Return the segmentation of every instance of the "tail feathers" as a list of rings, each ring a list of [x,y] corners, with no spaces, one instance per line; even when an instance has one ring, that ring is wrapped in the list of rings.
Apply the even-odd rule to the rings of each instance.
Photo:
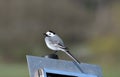
[[[80,66],[77,64],[81,64],[80,63],[69,51],[65,51],[66,54],[74,60],[74,63],[81,72],[84,73],[84,72]]]
[[[69,51],[65,51],[66,54],[73,59],[73,60],[79,64],[82,63],[78,61]]]

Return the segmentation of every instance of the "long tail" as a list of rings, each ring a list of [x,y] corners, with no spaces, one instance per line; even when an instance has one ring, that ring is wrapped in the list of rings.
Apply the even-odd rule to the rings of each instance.
[[[74,60],[74,63],[79,70],[83,73],[85,72],[83,70],[79,65],[81,62],[76,59],[69,51],[65,51],[66,54]]]
[[[70,57],[76,62],[79,64],[82,63],[76,59],[69,51],[65,51],[66,54]]]

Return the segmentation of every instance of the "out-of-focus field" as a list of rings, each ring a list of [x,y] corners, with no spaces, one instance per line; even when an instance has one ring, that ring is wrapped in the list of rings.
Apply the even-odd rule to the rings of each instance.
[[[119,77],[120,75],[120,65],[119,67],[120,63],[116,64],[117,63],[111,64],[104,63],[102,64],[99,63],[102,68],[103,76],[104,77]]]
[[[102,77],[119,77],[120,75],[120,67],[119,66],[115,67],[117,66],[113,67],[103,67],[103,74],[104,76]]]
[[[27,64],[11,64],[7,63],[9,64],[4,63],[0,63],[0,77],[29,77],[29,75],[28,71]]]
[[[53,53],[48,51],[50,51],[45,44],[44,39],[43,33],[49,30],[52,30],[58,34],[62,38],[65,43],[66,46],[70,49],[71,53],[75,55],[77,59],[83,62],[92,64],[96,64],[100,66],[101,66],[103,73],[103,77],[120,77],[120,44],[120,1],[118,0],[28,0],[0,0],[0,77],[29,77],[28,69],[25,56],[28,55],[42,56],[48,54]],[[64,53],[61,52],[59,53],[60,59],[65,59],[63,60],[69,59]]]

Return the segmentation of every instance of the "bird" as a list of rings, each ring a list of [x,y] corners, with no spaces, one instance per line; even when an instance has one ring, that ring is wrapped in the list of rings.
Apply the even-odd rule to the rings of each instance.
[[[45,36],[45,42],[48,48],[54,51],[55,51],[55,53],[59,51],[63,51],[64,52],[75,62],[79,64],[82,63],[76,59],[71,53],[67,47],[65,45],[62,39],[54,32],[50,30],[45,33],[43,33]]]

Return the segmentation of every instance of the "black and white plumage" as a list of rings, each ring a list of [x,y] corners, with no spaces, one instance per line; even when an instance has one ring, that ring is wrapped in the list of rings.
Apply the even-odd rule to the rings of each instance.
[[[55,51],[63,51],[64,52],[76,62],[80,64],[80,62],[72,55],[64,44],[64,42],[62,40],[55,32],[51,31],[46,31],[48,32],[44,33],[45,37],[45,42],[48,48]]]

